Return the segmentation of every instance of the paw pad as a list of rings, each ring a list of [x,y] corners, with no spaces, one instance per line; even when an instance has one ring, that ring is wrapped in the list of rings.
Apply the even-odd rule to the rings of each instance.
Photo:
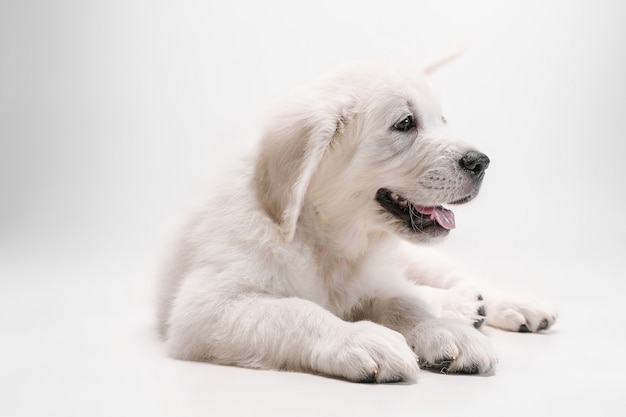
[[[479,373],[479,369],[477,365],[470,365],[470,366],[462,368],[456,371],[456,373],[463,374],[475,374]]]
[[[420,366],[425,369],[432,371],[439,371],[440,373],[447,374],[450,366],[454,360],[450,358],[443,358],[432,363],[420,360]]]
[[[358,381],[360,383],[376,383],[376,374],[374,373],[366,376]]]

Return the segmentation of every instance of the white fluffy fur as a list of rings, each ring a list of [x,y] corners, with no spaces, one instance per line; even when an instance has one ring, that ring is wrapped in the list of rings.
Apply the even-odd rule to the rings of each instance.
[[[491,372],[498,360],[487,338],[471,324],[481,324],[481,307],[487,309],[487,324],[517,331],[522,325],[533,331],[551,326],[555,318],[554,313],[531,304],[496,298],[463,283],[463,275],[412,243],[431,240],[430,234],[410,231],[382,209],[374,197],[379,188],[387,187],[422,206],[434,206],[477,194],[478,186],[459,170],[459,158],[472,148],[454,139],[447,130],[438,104],[420,70],[393,64],[371,64],[346,67],[294,93],[275,110],[253,159],[247,161],[218,189],[213,191],[204,205],[183,230],[164,271],[160,289],[158,321],[172,357],[257,368],[305,371],[360,381],[415,381],[419,365],[441,367],[450,372]],[[390,127],[410,114],[420,126],[410,132],[398,132]]]

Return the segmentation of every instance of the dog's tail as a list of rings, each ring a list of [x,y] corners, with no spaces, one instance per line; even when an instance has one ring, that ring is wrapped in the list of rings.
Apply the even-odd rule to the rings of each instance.
[[[428,74],[430,74],[436,70],[452,61],[457,58],[465,52],[469,47],[469,42],[465,42],[460,44],[444,53],[432,59],[428,60],[423,64],[421,66],[422,71]]]

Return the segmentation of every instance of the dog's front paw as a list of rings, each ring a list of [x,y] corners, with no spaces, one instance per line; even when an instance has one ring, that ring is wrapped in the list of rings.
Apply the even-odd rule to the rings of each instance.
[[[367,321],[349,323],[349,331],[320,353],[316,362],[316,367],[326,374],[337,376],[356,382],[373,382],[380,383],[406,381],[404,382],[415,382],[419,368],[417,357],[408,345],[403,335],[386,327]]]
[[[521,299],[488,295],[486,299],[486,308],[487,312],[486,323],[488,325],[506,330],[525,333],[542,331],[550,328],[557,319],[558,315],[555,311],[541,306],[534,302]]]
[[[455,320],[443,318],[438,318],[425,321],[416,326],[410,338],[409,342],[419,356],[419,363],[422,368],[439,371],[445,373],[456,373],[483,374],[492,371],[497,363],[497,357],[490,343],[485,335],[464,323]]]
[[[475,288],[469,287],[454,287],[445,291],[441,299],[441,317],[456,319],[462,321],[471,325],[477,329],[481,328],[485,320],[486,312],[485,303],[481,291]]]

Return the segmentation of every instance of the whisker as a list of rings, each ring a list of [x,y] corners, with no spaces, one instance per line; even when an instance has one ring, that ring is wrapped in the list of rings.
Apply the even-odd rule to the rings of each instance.
[[[409,201],[408,205],[409,211],[409,217],[411,224],[411,228],[412,226],[413,230],[420,231],[422,231],[421,227],[416,224],[414,220],[415,215],[416,216],[414,207],[413,206]]]

